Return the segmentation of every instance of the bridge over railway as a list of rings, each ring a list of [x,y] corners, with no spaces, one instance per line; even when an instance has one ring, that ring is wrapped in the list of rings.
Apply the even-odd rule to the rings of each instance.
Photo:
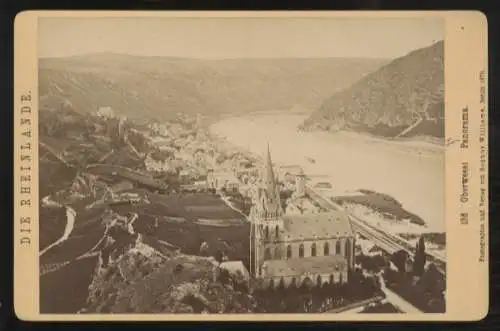
[[[386,232],[355,216],[349,213],[348,214],[354,231],[370,240],[383,250],[390,254],[403,250],[413,257],[415,250],[413,245],[399,236]],[[322,207],[328,210],[345,210],[340,206],[322,195],[313,188],[306,184],[306,193]],[[440,273],[445,274],[446,270],[446,261],[440,256],[430,252],[426,252],[427,260],[435,264]]]

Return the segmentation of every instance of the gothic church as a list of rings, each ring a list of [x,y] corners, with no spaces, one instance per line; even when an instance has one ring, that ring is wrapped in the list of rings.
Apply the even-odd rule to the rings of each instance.
[[[255,193],[253,206],[249,217],[251,222],[250,255],[250,272],[266,287],[277,287],[280,283],[286,287],[293,286],[299,287],[308,282],[320,286],[326,283],[345,283],[348,279],[349,271],[354,267],[354,257],[355,237],[348,217],[345,213],[338,211],[332,211],[317,213],[291,214],[285,214],[281,202],[279,185],[274,173],[270,152],[268,147],[264,169]],[[296,193],[303,195],[305,191],[305,180],[302,173],[296,179]]]

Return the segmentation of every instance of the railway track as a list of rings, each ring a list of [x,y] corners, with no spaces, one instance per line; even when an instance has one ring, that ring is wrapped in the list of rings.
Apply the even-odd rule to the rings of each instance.
[[[401,250],[406,251],[412,258],[416,250],[413,245],[399,236],[386,232],[372,225],[358,217],[346,211],[346,212],[349,216],[354,231],[371,240],[378,246],[385,251],[390,254],[394,253]],[[324,197],[309,186],[306,186],[306,190],[309,196],[325,208],[331,210],[340,210],[345,211],[341,206]],[[440,273],[445,274],[446,272],[446,261],[441,257],[432,253],[426,252],[427,260],[435,264]]]
[[[415,247],[410,243],[396,235],[389,233],[383,231],[363,220],[357,217],[350,214],[350,217],[352,221],[351,224],[358,229],[363,226],[368,232],[372,233],[371,237],[366,238],[374,238],[378,239],[381,238],[386,241],[391,243],[396,250],[403,250],[413,256],[415,252]],[[446,270],[446,261],[441,257],[435,254],[426,251],[426,256],[428,261],[434,263],[440,272],[444,274]]]

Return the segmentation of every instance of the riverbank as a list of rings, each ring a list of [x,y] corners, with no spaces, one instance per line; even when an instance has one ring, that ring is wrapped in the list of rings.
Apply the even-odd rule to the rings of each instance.
[[[423,157],[428,157],[437,156],[433,154],[444,155],[445,145],[444,140],[438,139],[432,139],[425,137],[418,137],[406,138],[390,139],[379,137],[366,133],[361,133],[350,131],[339,131],[334,133],[320,132],[315,132],[319,135],[329,135],[333,139],[341,137],[340,138],[346,141],[351,140],[355,142],[363,141],[368,144],[375,144],[381,147],[387,147],[400,148],[402,153],[416,153]]]
[[[337,194],[362,189],[366,189],[392,196],[400,202],[405,210],[423,219],[432,232],[445,232],[444,211],[444,148],[426,143],[390,142],[347,132],[331,134],[323,132],[298,132],[297,127],[303,119],[303,115],[275,115],[249,116],[227,118],[209,127],[211,134],[230,142],[234,145],[255,155],[264,155],[269,142],[272,158],[275,163],[300,165],[311,178],[311,183],[319,181],[330,183]]]

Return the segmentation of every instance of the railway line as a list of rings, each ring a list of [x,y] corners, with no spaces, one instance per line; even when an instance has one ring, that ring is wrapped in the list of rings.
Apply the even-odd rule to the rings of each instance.
[[[396,235],[384,231],[372,225],[358,217],[348,213],[354,231],[370,240],[375,244],[388,253],[392,254],[398,251],[403,250],[413,257],[415,249],[411,243]],[[331,210],[344,210],[341,206],[324,197],[310,186],[306,186],[306,190],[307,194],[324,208]],[[431,262],[435,264],[440,273],[445,274],[446,272],[446,262],[443,257],[440,256],[431,252],[426,252],[427,257],[427,261]]]

